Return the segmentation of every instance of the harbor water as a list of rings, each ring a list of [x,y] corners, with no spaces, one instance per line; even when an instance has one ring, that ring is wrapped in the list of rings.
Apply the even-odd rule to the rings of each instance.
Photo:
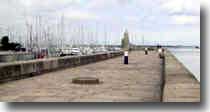
[[[169,50],[173,53],[180,62],[183,63],[184,66],[196,77],[199,82],[200,80],[200,49],[192,48],[170,48]]]

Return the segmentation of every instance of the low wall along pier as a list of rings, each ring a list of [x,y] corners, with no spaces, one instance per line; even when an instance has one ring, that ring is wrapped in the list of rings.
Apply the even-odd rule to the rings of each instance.
[[[34,54],[33,53],[23,52],[1,52],[0,55],[0,62],[6,63],[7,62],[11,62],[20,61],[27,60],[25,61],[30,60],[34,59]]]
[[[64,57],[55,58],[45,59],[36,60],[26,61],[14,62],[2,64],[0,66],[0,83],[9,81],[14,80],[20,79],[33,76],[38,75],[45,72],[53,71],[59,69],[70,67],[74,67],[87,64],[112,58],[119,56],[123,54],[123,52],[109,52],[111,53],[106,53],[90,55],[86,56]]]
[[[200,84],[198,80],[194,77],[192,73],[188,71],[186,67],[180,62],[176,58],[173,54],[168,51],[167,51],[165,56],[164,73],[164,78],[163,97],[163,102],[200,102]]]

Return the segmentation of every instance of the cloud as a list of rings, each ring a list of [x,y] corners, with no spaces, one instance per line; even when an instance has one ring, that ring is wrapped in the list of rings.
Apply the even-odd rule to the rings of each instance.
[[[174,25],[199,25],[200,23],[200,0],[161,0],[162,2],[162,4],[160,8],[161,9],[166,13],[162,14],[168,16],[168,20],[169,19],[168,23]]]
[[[200,0],[161,0],[165,2],[163,2],[161,7],[169,13],[185,13],[183,12],[188,13],[186,12],[191,13],[199,13],[200,11]]]
[[[172,16],[172,21],[176,24],[181,25],[192,24],[193,25],[201,23],[200,22],[200,16],[194,16],[180,15],[174,15],[176,16]]]
[[[42,17],[46,21],[46,25],[56,24],[60,19],[63,14],[66,19],[64,20],[70,22],[77,24],[77,22],[81,22],[83,24],[91,25],[93,26],[97,21],[101,29],[104,29],[104,25],[109,25],[111,31],[117,31],[122,29],[126,27],[132,31],[146,32],[150,32],[157,31],[155,32],[165,31],[169,29],[173,32],[185,29],[192,29],[199,26],[200,22],[200,9],[199,0],[0,0],[0,25],[6,27],[11,24],[20,25],[19,23],[24,23],[26,17],[32,20],[38,15]],[[78,21],[71,21],[73,20],[80,20]],[[115,33],[122,32],[120,31]]]
[[[137,16],[126,16],[125,19],[130,22],[139,22],[140,18]]]
[[[72,6],[70,7],[72,7],[82,4],[82,0],[20,0],[20,3],[18,4],[22,5],[22,7],[26,8],[26,11],[27,9],[30,13],[35,12],[54,11],[60,10],[64,8]]]
[[[74,10],[70,11],[66,10],[65,12],[63,11],[59,13],[63,13],[65,17],[70,19],[85,20],[96,20],[98,17],[94,14],[89,12],[83,11],[76,10],[78,11]]]

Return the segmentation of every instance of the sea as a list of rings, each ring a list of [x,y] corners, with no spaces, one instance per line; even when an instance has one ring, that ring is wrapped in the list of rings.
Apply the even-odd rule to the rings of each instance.
[[[200,82],[200,49],[194,48],[171,48],[169,49],[182,64],[196,77],[199,82]]]

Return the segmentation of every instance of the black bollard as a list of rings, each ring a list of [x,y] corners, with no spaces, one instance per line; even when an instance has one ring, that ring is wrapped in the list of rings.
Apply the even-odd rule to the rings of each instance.
[[[145,51],[145,55],[148,55],[148,51]]]
[[[124,64],[128,64],[128,51],[125,51],[124,54]]]

